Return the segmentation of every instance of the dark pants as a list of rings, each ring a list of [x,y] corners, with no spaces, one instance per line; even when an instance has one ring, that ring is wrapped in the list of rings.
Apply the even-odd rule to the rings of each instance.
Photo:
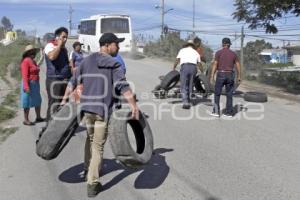
[[[46,78],[46,87],[48,98],[47,120],[47,121],[49,120],[51,116],[59,106],[60,102],[61,102],[65,92],[68,82],[69,81],[63,80]]]
[[[234,73],[232,72],[218,72],[217,75],[215,87],[215,92],[214,101],[215,99],[214,110],[212,110],[216,113],[220,113],[220,98],[222,91],[223,86],[225,85],[227,101],[226,99],[226,108],[225,112],[228,114],[233,114],[233,99],[234,81]]]
[[[181,91],[182,99],[183,103],[186,104],[190,103],[190,97],[192,93],[193,89],[193,87],[194,79],[197,73],[197,68],[195,64],[186,63],[181,65],[180,76]]]

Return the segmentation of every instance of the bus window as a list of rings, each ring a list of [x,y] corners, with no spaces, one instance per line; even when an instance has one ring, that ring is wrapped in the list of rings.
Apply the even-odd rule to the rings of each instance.
[[[81,21],[80,28],[80,34],[91,35],[96,35],[96,20],[88,20],[86,21]]]
[[[105,33],[109,32],[116,33],[129,33],[129,24],[128,19],[116,18],[105,18],[101,19],[101,33]]]

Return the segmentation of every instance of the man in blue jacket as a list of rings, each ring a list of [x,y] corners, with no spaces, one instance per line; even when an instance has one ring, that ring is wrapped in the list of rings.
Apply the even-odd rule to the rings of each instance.
[[[48,98],[47,120],[49,120],[52,113],[56,110],[59,105],[61,101],[68,83],[68,82],[72,75],[70,66],[69,65],[68,53],[65,45],[67,41],[68,35],[68,30],[64,27],[59,27],[55,32],[55,39],[51,41],[46,45],[44,50],[45,54],[45,58],[47,70],[46,75],[46,87]]]

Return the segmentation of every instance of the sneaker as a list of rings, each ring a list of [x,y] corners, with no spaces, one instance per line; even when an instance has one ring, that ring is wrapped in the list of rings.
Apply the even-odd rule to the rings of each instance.
[[[90,185],[92,184],[87,184],[87,196],[90,197],[94,197],[98,195],[102,189],[102,186],[100,182],[97,182],[97,183]]]
[[[216,117],[220,117],[220,114],[216,113],[217,112],[214,112],[210,113],[210,115]]]
[[[190,109],[191,106],[188,104],[183,104],[182,108],[185,109]]]
[[[222,116],[230,118],[234,117],[233,116],[232,114],[224,113],[223,112]]]

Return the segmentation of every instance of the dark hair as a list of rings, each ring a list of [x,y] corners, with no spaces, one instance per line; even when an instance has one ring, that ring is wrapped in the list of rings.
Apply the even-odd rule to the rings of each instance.
[[[54,33],[56,37],[57,36],[60,36],[62,32],[66,32],[64,33],[68,34],[68,29],[64,27],[59,27],[61,28],[56,29]]]
[[[200,43],[201,45],[202,42],[200,38],[196,37],[194,39],[194,43]]]
[[[27,57],[31,56],[32,55],[36,55],[37,53],[34,49],[29,51],[28,51],[23,54],[22,57],[21,62]]]
[[[191,47],[195,49],[196,48],[194,44],[191,43],[187,43],[182,46],[184,47],[182,48]]]

